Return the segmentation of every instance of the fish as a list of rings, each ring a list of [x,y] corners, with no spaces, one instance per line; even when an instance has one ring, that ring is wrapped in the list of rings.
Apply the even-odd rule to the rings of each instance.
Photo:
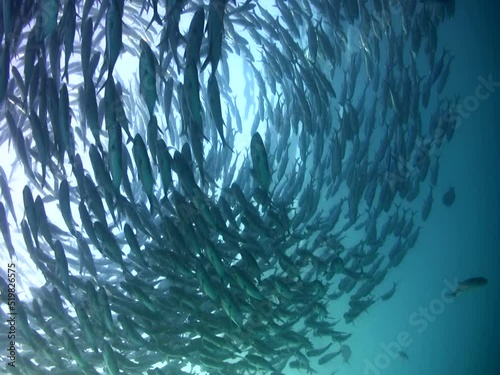
[[[335,351],[324,355],[320,358],[318,359],[318,363],[319,365],[323,365],[329,362],[334,358],[340,354],[341,354],[341,351]]]
[[[409,360],[408,354],[407,353],[403,351],[399,351],[398,353],[401,358],[407,360]]]
[[[93,21],[92,16],[82,23],[81,36],[81,59],[82,71],[85,83],[87,82],[94,81],[91,78],[94,72],[89,70],[91,57],[92,53],[93,29]]]
[[[220,92],[217,80],[215,75],[211,74],[208,80],[207,89],[208,100],[212,118],[215,124],[220,137],[224,145],[230,148],[224,136],[224,121],[222,115],[221,103],[220,98]]]
[[[203,36],[203,30],[205,15],[203,7],[199,7],[194,14],[191,21],[187,36],[187,40],[184,58],[185,58],[186,65],[193,64],[197,65],[200,60],[200,52]]]
[[[74,224],[74,218],[73,220],[70,204],[70,188],[67,180],[63,179],[59,186],[59,204],[61,213],[66,224],[71,233],[74,234],[76,232]]]
[[[109,0],[109,6],[106,11],[106,55],[108,67],[108,74],[106,82],[111,81],[114,68],[122,49],[122,20],[123,0]],[[106,87],[106,83],[100,89]]]
[[[60,27],[59,31],[60,37],[64,43],[65,59],[65,63],[64,72],[62,78],[66,77],[66,80],[69,84],[69,62],[71,55],[73,52],[74,39],[76,30],[76,5],[75,0],[70,0],[65,3],[61,20],[59,25]]]
[[[73,160],[74,156],[71,151],[73,148],[71,145],[71,120],[70,113],[69,96],[67,86],[64,82],[60,90],[59,105],[59,114],[58,118],[59,122],[59,133],[61,138],[58,147],[60,152],[59,156],[59,160],[62,165],[64,158],[64,154],[67,153],[70,160]]]
[[[119,123],[118,111],[117,104],[119,100],[117,96],[115,83],[113,79],[107,83],[104,101],[106,106],[105,113],[106,129],[108,133],[108,162],[113,184],[116,190],[121,186],[124,171],[122,170],[123,161],[121,120]],[[99,130],[95,129],[94,137],[97,139]]]
[[[206,30],[208,34],[208,50],[207,57],[201,68],[201,72],[207,67],[209,62],[211,65],[213,75],[217,69],[222,53],[222,42],[224,34],[224,26],[225,8],[228,0],[210,0]]]
[[[396,286],[397,286],[396,282],[393,282],[393,285],[391,289],[386,292],[382,295],[381,294],[380,299],[384,300],[385,301],[391,298],[393,298],[392,297],[396,291]]]
[[[250,149],[251,149],[251,154],[253,166],[252,173],[257,182],[263,188],[266,193],[269,193],[269,189],[271,184],[271,172],[269,167],[269,163],[267,153],[262,139],[259,133],[257,131],[252,137]]]
[[[16,223],[18,222],[17,219],[13,202],[11,193],[11,189],[8,182],[7,176],[3,168],[0,165],[0,189],[1,195],[5,202],[9,211],[13,218]]]
[[[208,0],[204,4],[178,0],[164,2],[111,0],[17,2],[2,0],[0,31],[0,144],[14,162],[2,164],[0,218],[5,256],[19,261],[19,279],[28,283],[30,298],[21,282],[16,304],[18,330],[16,373],[53,372],[59,374],[184,373],[187,361],[202,372],[222,374],[310,372],[330,373],[342,365],[333,359],[340,355],[346,364],[357,350],[350,338],[357,328],[352,324],[375,304],[388,301],[396,293],[396,283],[379,293],[379,288],[418,244],[419,234],[431,212],[434,190],[443,171],[438,162],[445,140],[451,142],[458,123],[459,99],[441,99],[453,71],[453,52],[441,43],[441,28],[455,5],[408,1],[395,13],[398,3],[376,0],[370,2],[277,0],[274,7],[265,2]],[[481,282],[468,279],[449,292],[455,296]],[[30,285],[40,272],[44,285]],[[428,127],[425,122],[425,107],[432,111]],[[341,298],[349,303],[337,305],[333,300]],[[339,316],[347,324],[339,331]],[[23,206],[16,205],[22,191]]]
[[[445,206],[449,207],[454,203],[455,199],[455,189],[452,187],[450,187],[443,195],[442,197],[442,201]]]
[[[445,294],[449,297],[455,298],[464,292],[471,289],[475,289],[479,287],[484,286],[488,284],[488,279],[482,276],[477,276],[479,277],[473,277],[460,281],[457,288],[449,293]]]
[[[5,245],[9,253],[11,260],[16,257],[16,252],[12,242],[9,225],[6,213],[5,208],[2,202],[0,202],[0,230],[2,233]]]
[[[161,179],[165,197],[167,196],[170,188],[173,184],[172,175],[172,165],[173,161],[171,156],[165,143],[162,139],[156,139],[156,147],[157,151],[156,155],[157,159],[156,160],[160,174]]]
[[[433,201],[432,192],[432,188],[431,188],[424,202],[424,203],[421,216],[424,221],[427,219],[430,213],[432,206]]]
[[[156,82],[156,71],[158,64],[153,52],[147,42],[143,39],[141,39],[140,44],[141,51],[139,63],[140,92],[144,99],[149,112],[150,117],[153,117],[154,109],[157,99]]]
[[[147,149],[142,138],[138,133],[134,138],[133,149],[133,154],[139,176],[139,180],[141,181],[144,191],[150,202],[152,211],[154,204],[154,200],[153,191],[155,183],[153,176],[152,168],[150,162],[149,157],[147,153]]]
[[[349,363],[349,362],[352,352],[349,346],[344,344],[345,345],[341,345],[340,350],[344,363]]]

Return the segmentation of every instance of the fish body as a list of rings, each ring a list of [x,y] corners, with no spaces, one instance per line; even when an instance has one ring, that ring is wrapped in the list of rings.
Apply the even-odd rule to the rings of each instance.
[[[447,296],[452,297],[456,297],[465,291],[472,289],[475,289],[482,286],[487,285],[488,281],[485,277],[480,276],[478,277],[473,277],[459,282],[458,287],[453,291],[447,294]]]
[[[173,183],[171,171],[172,169],[172,163],[173,161],[171,156],[165,143],[162,139],[159,139],[155,142],[157,143],[156,147],[157,151],[157,162],[164,192],[164,195],[167,196],[169,190]]]
[[[122,48],[122,12],[120,11],[119,2],[122,0],[110,0],[110,4],[106,13],[106,54],[108,66],[108,75],[107,80],[112,79],[112,74]]]
[[[64,6],[63,14],[61,19],[60,30],[59,32],[64,42],[65,60],[65,65],[64,69],[63,78],[66,77],[67,82],[69,82],[69,61],[70,57],[73,52],[73,47],[75,35],[76,23],[76,7],[75,0],[67,0]]]
[[[12,243],[12,240],[10,232],[9,224],[8,222],[6,213],[5,208],[2,202],[0,202],[0,230],[2,233],[4,240],[4,242],[6,246],[9,253],[10,259],[14,259],[16,255],[15,249]]]
[[[204,19],[204,10],[201,6],[195,13],[192,18],[188,33],[185,54],[186,65],[189,64],[193,64],[198,65],[200,58],[200,50],[202,42],[203,37]]]
[[[210,0],[209,7],[209,11],[207,23],[208,39],[208,55],[200,70],[203,71],[210,62],[212,71],[213,74],[216,70],[222,54],[222,43],[224,31],[224,25],[225,7],[228,0]]]
[[[139,134],[136,134],[133,144],[133,154],[134,158],[137,168],[138,175],[143,187],[144,191],[149,199],[151,204],[151,208],[152,210],[154,200],[153,191],[155,182],[146,146],[142,138]]]
[[[107,82],[105,92],[105,113],[106,129],[108,132],[108,162],[115,189],[118,190],[121,184],[122,180],[123,171],[122,167],[123,163],[122,142],[122,130],[120,120],[124,120],[118,117],[118,104],[119,99],[116,91],[116,87],[113,78],[111,80]]]
[[[140,92],[146,103],[150,117],[154,116],[153,115],[155,104],[157,100],[156,81],[156,67],[158,64],[153,52],[147,42],[141,39],[140,44],[141,50],[139,62],[139,74]]]
[[[9,184],[8,181],[6,173],[0,165],[0,190],[2,198],[4,199],[8,209],[14,220],[17,224],[17,219],[15,211]]]
[[[269,190],[271,182],[271,173],[269,167],[269,165],[266,148],[265,149],[264,143],[259,133],[255,133],[252,137],[251,142],[251,156],[253,167],[252,172],[253,176],[265,192],[269,194]]]
[[[445,206],[449,207],[454,203],[456,195],[455,194],[455,189],[452,187],[450,187],[445,193],[442,198],[442,201]]]
[[[39,3],[41,3],[41,7],[42,35],[43,40],[48,36],[54,31],[56,30],[57,26],[57,18],[59,10],[60,5],[59,0],[43,0]]]
[[[215,124],[220,137],[224,145],[229,147],[225,139],[224,134],[224,122],[222,114],[221,104],[220,97],[220,92],[217,80],[215,74],[211,74],[208,80],[207,89],[208,100],[211,114],[213,120]]]

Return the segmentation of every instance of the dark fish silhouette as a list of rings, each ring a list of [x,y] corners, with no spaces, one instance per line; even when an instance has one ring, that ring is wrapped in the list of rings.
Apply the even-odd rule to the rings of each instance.
[[[450,187],[447,192],[443,195],[442,200],[444,205],[448,207],[450,207],[454,202],[456,197],[455,193],[455,189],[452,187]]]
[[[489,281],[487,279],[481,276],[479,277],[473,277],[459,282],[458,286],[456,290],[452,292],[447,294],[447,296],[452,297],[456,297],[463,292],[470,289],[474,289],[478,287],[486,285]]]

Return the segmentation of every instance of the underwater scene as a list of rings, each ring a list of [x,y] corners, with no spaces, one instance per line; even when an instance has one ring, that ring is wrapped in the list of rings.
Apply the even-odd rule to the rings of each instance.
[[[489,0],[0,0],[0,374],[92,375],[96,374],[325,375],[500,375],[500,348],[497,328],[500,315],[500,167],[500,43],[496,40],[500,3]]]

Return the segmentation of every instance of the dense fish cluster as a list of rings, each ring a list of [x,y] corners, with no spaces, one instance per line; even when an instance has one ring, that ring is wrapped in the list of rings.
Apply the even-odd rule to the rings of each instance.
[[[211,374],[285,374],[293,369],[312,374],[327,365],[330,370],[351,358],[350,340],[354,321],[373,304],[390,299],[396,291],[396,283],[378,287],[416,244],[422,223],[429,217],[439,172],[439,151],[454,135],[457,99],[442,97],[453,56],[438,44],[438,26],[454,13],[454,1],[401,0],[275,0],[271,1],[185,0],[1,0],[0,103],[1,107],[0,146],[16,154],[16,164],[0,169],[2,258],[18,261],[19,278],[29,279],[30,269],[43,275],[44,285],[31,288],[32,298],[17,298],[17,367],[6,368],[16,374],[185,374],[194,369]],[[5,309],[7,284],[3,274],[1,286],[2,305]],[[23,186],[13,188],[11,178],[25,175]],[[443,198],[446,205],[453,204],[454,191]],[[319,337],[328,340],[325,346],[314,345]]]

